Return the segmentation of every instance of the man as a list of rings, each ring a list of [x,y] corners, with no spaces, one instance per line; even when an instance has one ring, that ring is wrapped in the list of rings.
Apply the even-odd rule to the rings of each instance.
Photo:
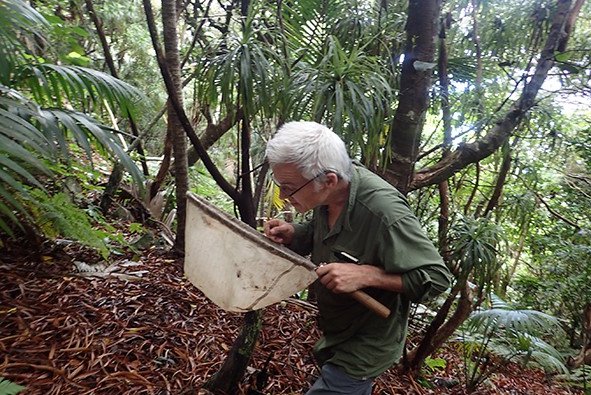
[[[306,394],[371,394],[372,380],[400,359],[405,340],[410,303],[422,301],[445,291],[450,286],[449,273],[437,251],[420,226],[402,194],[389,184],[365,168],[352,162],[341,139],[328,128],[313,122],[290,122],[281,127],[267,145],[266,154],[276,183],[279,187],[281,198],[288,199],[298,212],[303,213],[314,209],[312,219],[308,222],[294,225],[280,220],[270,220],[265,225],[265,234],[272,240],[285,245],[303,255],[311,254],[312,261],[322,266],[317,269],[319,280],[314,283],[319,311],[319,325],[323,335],[314,348],[315,355],[322,366],[321,375]],[[391,310],[390,316],[384,319],[352,299],[348,294],[361,288]]]

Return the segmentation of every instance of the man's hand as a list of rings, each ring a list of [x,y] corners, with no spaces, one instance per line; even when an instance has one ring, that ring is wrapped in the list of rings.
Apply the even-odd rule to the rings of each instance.
[[[293,240],[294,233],[294,229],[293,225],[284,221],[277,219],[271,219],[264,224],[264,234],[272,241],[286,245],[290,245]]]
[[[322,284],[335,293],[349,293],[370,285],[370,278],[375,275],[374,271],[375,267],[370,265],[360,265],[348,263],[331,263],[317,267],[316,272],[319,277]]]
[[[396,274],[388,274],[381,268],[371,265],[361,265],[349,263],[331,263],[317,267],[316,272],[322,284],[335,293],[350,293],[363,288],[370,287],[374,287],[384,289],[395,292],[402,292],[403,288],[402,279],[400,275]]]

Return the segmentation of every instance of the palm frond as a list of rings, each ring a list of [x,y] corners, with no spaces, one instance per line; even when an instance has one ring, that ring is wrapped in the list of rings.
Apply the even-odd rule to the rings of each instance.
[[[47,64],[27,64],[16,67],[14,83],[18,86],[28,89],[37,103],[44,106],[56,106],[60,107],[65,103],[78,104],[77,108],[84,109],[85,104],[89,99],[95,108],[102,108],[105,100],[111,108],[119,108],[122,114],[134,116],[138,105],[144,98],[143,93],[135,87],[108,74],[95,70],[78,66],[70,66]]]
[[[2,0],[0,3],[0,83],[8,84],[11,74],[12,65],[17,64],[26,52],[26,50],[21,41],[23,37],[35,38],[40,39],[42,35],[42,30],[49,25],[46,20],[33,8],[27,3],[23,1],[7,0]],[[32,43],[36,40],[30,40]]]
[[[202,102],[211,106],[220,105],[228,111],[233,111],[239,101],[247,114],[256,114],[262,111],[273,114],[277,111],[274,107],[274,98],[270,95],[274,91],[271,87],[273,76],[277,81],[281,73],[277,71],[276,60],[276,54],[267,46],[261,43],[256,36],[252,26],[247,25],[241,36],[226,37],[222,42],[213,43],[207,54],[216,54],[212,56],[204,55],[196,70],[198,94]]]
[[[294,71],[292,85],[286,94],[290,97],[290,106],[288,112],[295,114],[297,118],[305,118],[305,114],[319,122],[325,122],[333,126],[334,130],[353,146],[362,148],[369,157],[371,151],[377,151],[383,135],[383,124],[375,121],[387,119],[390,111],[388,104],[393,100],[394,92],[388,81],[386,67],[379,58],[367,54],[358,47],[347,51],[336,37],[332,36],[328,40],[326,52],[316,66],[302,61]]]
[[[532,334],[543,333],[556,330],[560,327],[558,321],[555,317],[539,311],[531,310],[511,310],[494,308],[488,310],[478,311],[473,313],[468,320],[468,325],[472,330],[476,330],[487,327],[494,331],[504,330],[505,331],[513,331]]]
[[[92,161],[92,154],[98,148],[108,155],[119,159],[138,185],[143,185],[143,175],[137,166],[119,144],[112,130],[101,125],[86,115],[78,112],[56,109],[43,109],[33,101],[26,98],[17,91],[0,85],[0,179],[4,186],[0,191],[0,216],[20,227],[20,220],[12,213],[13,209],[25,218],[32,219],[26,204],[20,204],[21,199],[34,205],[34,199],[30,198],[29,187],[42,189],[48,178],[54,175],[47,163],[51,162],[69,160],[69,144],[71,140],[84,149],[89,160]],[[9,228],[6,221],[0,219],[0,226],[5,232]]]
[[[548,371],[567,374],[568,370],[564,363],[564,359],[558,350],[540,338],[524,333],[519,333],[515,332],[513,337],[502,337],[493,339],[487,346],[489,351],[507,360],[514,360],[518,361],[524,365],[527,365],[532,363]]]

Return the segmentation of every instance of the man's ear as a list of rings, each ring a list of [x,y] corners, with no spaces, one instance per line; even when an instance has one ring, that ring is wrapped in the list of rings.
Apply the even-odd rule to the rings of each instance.
[[[337,185],[339,181],[339,178],[337,174],[333,172],[330,172],[326,174],[326,178],[325,182],[326,182],[328,186],[333,187]]]

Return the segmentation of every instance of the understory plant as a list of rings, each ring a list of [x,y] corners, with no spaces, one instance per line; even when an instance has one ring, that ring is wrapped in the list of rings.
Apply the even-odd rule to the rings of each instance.
[[[15,395],[19,393],[23,390],[26,388],[24,387],[16,384],[8,380],[1,377],[0,378],[0,395]]]
[[[464,324],[461,329],[461,334],[458,338],[462,346],[464,362],[464,376],[466,388],[469,392],[473,391],[493,374],[510,362],[517,362],[524,366],[529,365],[540,367],[549,372],[568,373],[562,355],[544,339],[559,338],[560,334],[564,335],[557,318],[539,311],[531,310],[514,309],[508,303],[493,295],[491,299],[491,308],[475,311]]]
[[[571,387],[579,388],[583,390],[586,395],[591,395],[591,366],[585,365],[571,371],[567,374],[561,374],[556,376],[555,379],[557,381],[562,382]]]

